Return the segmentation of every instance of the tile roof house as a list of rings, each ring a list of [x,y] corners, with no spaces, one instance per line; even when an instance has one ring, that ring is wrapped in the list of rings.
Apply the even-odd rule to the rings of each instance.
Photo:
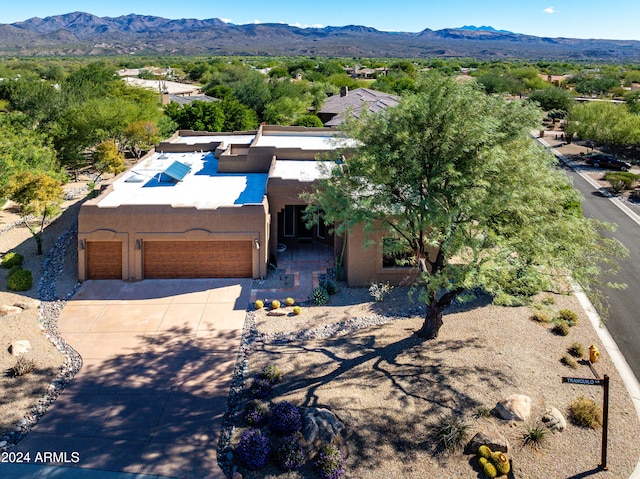
[[[256,131],[228,133],[179,131],[105,186],[99,195],[83,204],[78,217],[78,272],[80,281],[91,279],[118,279],[136,281],[148,278],[248,277],[265,278],[269,264],[277,264],[279,247],[284,244],[291,249],[302,243],[322,243],[333,249],[335,256],[342,257],[348,283],[352,285],[367,285],[373,280],[399,282],[407,276],[407,268],[388,267],[383,264],[381,232],[365,233],[363,228],[355,228],[344,237],[335,237],[323,223],[308,228],[303,219],[305,204],[299,194],[310,188],[317,179],[327,176],[337,162],[321,159],[338,148],[351,146],[351,140],[337,136],[335,130],[328,128],[262,126]],[[375,246],[363,247],[372,234]]]
[[[319,110],[318,115],[325,126],[336,126],[342,123],[345,117],[349,114],[359,117],[362,111],[364,110],[374,113],[386,108],[396,106],[399,101],[399,97],[395,95],[365,88],[358,88],[349,92],[348,87],[342,87],[339,95],[334,95],[326,99],[321,109]]]

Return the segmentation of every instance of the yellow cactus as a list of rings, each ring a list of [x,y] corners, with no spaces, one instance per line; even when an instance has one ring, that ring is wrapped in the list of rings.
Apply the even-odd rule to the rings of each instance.
[[[264,304],[262,300],[256,300],[254,304],[254,306],[256,310],[261,309],[263,308]]]
[[[294,298],[288,297],[285,302],[287,306],[293,306],[295,302]]]
[[[301,313],[301,307],[299,306],[295,306],[293,309],[293,314],[296,315],[300,315]]]
[[[273,300],[271,304],[271,308],[273,309],[277,309],[280,308],[281,302],[277,300]]]
[[[490,448],[489,447],[485,445],[481,445],[478,450],[478,454],[480,457],[487,458],[487,459],[491,457],[492,452]]]

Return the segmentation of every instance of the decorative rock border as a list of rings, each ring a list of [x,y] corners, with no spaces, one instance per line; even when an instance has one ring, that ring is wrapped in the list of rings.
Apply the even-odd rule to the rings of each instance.
[[[63,271],[66,251],[77,230],[77,221],[64,233],[55,242],[42,264],[43,274],[38,285],[38,295],[40,299],[40,323],[45,335],[61,353],[66,354],[66,359],[56,377],[47,388],[47,392],[39,399],[38,404],[17,423],[14,429],[0,439],[0,451],[5,451],[12,447],[25,437],[45,413],[49,407],[71,381],[82,365],[82,358],[75,350],[64,341],[59,332],[57,323],[59,315],[66,303],[80,287],[80,282],[60,301],[56,292],[56,281]],[[22,223],[20,220],[2,231],[6,231]]]

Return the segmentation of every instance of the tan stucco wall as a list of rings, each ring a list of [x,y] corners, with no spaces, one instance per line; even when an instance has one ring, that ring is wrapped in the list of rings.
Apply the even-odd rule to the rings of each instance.
[[[248,205],[220,208],[213,210],[201,210],[191,207],[176,207],[157,205],[128,205],[115,208],[100,208],[96,205],[100,197],[86,203],[81,207],[78,220],[79,281],[86,280],[86,260],[85,251],[82,247],[84,241],[122,240],[123,244],[123,280],[143,280],[142,251],[136,248],[136,240],[252,240],[258,240],[259,249],[253,248],[253,278],[265,277],[268,253],[270,219],[266,197],[261,205]]]

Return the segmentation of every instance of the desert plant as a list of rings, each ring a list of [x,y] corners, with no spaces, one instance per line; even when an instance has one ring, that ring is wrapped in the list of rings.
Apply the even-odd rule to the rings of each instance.
[[[271,308],[273,309],[279,309],[281,304],[279,300],[273,300],[271,303]]]
[[[570,345],[570,346],[567,351],[572,356],[577,358],[581,358],[584,357],[584,347],[579,342],[575,342]]]
[[[509,460],[506,455],[502,452],[497,451],[492,453],[490,460],[493,465],[494,465],[496,470],[498,474],[502,476],[508,474],[510,470],[510,464]]]
[[[237,454],[249,470],[257,470],[263,468],[268,462],[271,450],[268,439],[260,429],[250,429],[243,433],[236,449]]]
[[[463,420],[453,415],[442,418],[439,424],[433,429],[433,435],[436,452],[454,451],[461,449],[468,438],[469,432],[469,425]]]
[[[490,462],[486,462],[483,466],[483,471],[484,475],[490,479],[495,479],[497,476],[497,472],[495,466]]]
[[[324,288],[329,295],[333,295],[337,293],[338,292],[338,288],[336,284],[332,279],[328,278],[321,283],[321,287]]]
[[[245,407],[244,412],[244,418],[247,423],[252,426],[258,427],[262,427],[268,422],[270,410],[269,408],[269,404],[265,402],[258,399],[254,399],[248,403]]]
[[[278,383],[281,379],[281,372],[279,368],[275,365],[266,365],[262,370],[259,377],[268,381],[272,384]]]
[[[33,276],[31,270],[21,270],[16,272],[8,278],[8,289],[14,291],[25,291],[29,290],[32,286],[33,280]]]
[[[619,194],[626,190],[631,189],[636,181],[640,178],[640,176],[629,172],[620,171],[622,172],[609,172],[605,173],[604,177],[605,181],[610,182],[612,193]]]
[[[579,397],[571,403],[569,410],[571,419],[574,424],[581,427],[594,429],[601,425],[602,425],[602,412],[599,406],[593,400],[583,397]]]
[[[266,379],[259,377],[253,379],[250,388],[250,392],[253,398],[262,399],[268,397],[271,391],[273,384],[272,382]]]
[[[477,419],[485,417],[489,417],[491,414],[491,409],[484,406],[480,406],[478,407],[477,407],[474,414],[473,413],[473,417]]]
[[[14,377],[18,377],[23,376],[32,372],[35,370],[35,364],[33,360],[23,357],[25,356],[20,356],[16,361],[15,365],[11,369],[11,375]]]
[[[567,323],[562,321],[555,324],[552,330],[553,333],[559,336],[567,336],[569,333],[570,328],[568,324]]]
[[[325,289],[321,287],[316,287],[312,292],[312,299],[315,305],[323,305],[327,303],[328,301],[328,294]]]
[[[283,471],[298,470],[304,463],[306,458],[304,450],[296,436],[287,436],[280,439],[277,444],[276,457],[278,464]]]
[[[550,306],[554,304],[555,304],[555,298],[552,296],[545,296],[541,301],[543,305]]]
[[[299,431],[302,426],[302,418],[298,407],[287,401],[281,401],[273,406],[271,410],[271,415],[269,423],[270,430],[278,434],[285,435],[290,435]]]
[[[578,315],[574,311],[566,309],[561,309],[558,313],[558,320],[566,322],[570,327],[575,326],[578,322]]]
[[[254,304],[254,306],[256,310],[261,309],[264,307],[264,302],[261,300],[256,300]]]
[[[295,300],[293,298],[289,297],[287,297],[285,301],[286,306],[293,306],[295,304]]]
[[[345,474],[344,459],[342,453],[333,445],[325,445],[320,451],[317,458],[314,463],[317,472],[321,479],[338,479]]]
[[[570,355],[566,354],[565,353],[560,360],[561,363],[571,368],[572,369],[577,369],[578,365],[576,361]]]
[[[302,310],[300,306],[294,306],[293,310],[293,314],[296,315],[300,315]]]
[[[378,302],[383,301],[385,296],[391,293],[394,287],[390,285],[389,282],[384,283],[380,282],[372,282],[369,288],[369,294]]]
[[[10,268],[13,266],[18,265],[18,266],[22,264],[24,260],[24,256],[18,253],[12,251],[3,255],[1,265],[5,268]]]
[[[491,456],[492,451],[489,447],[485,445],[481,445],[478,449],[478,456],[481,458],[489,459]]]
[[[10,277],[17,272],[22,270],[22,267],[19,265],[13,265],[9,270],[8,277]]]
[[[551,320],[547,314],[543,312],[538,311],[538,312],[533,313],[531,317],[531,320],[542,323],[549,323]]]
[[[522,435],[523,446],[527,446],[533,449],[541,449],[543,446],[546,439],[547,431],[546,427],[539,424],[535,424],[533,425],[527,425],[525,430]]]

